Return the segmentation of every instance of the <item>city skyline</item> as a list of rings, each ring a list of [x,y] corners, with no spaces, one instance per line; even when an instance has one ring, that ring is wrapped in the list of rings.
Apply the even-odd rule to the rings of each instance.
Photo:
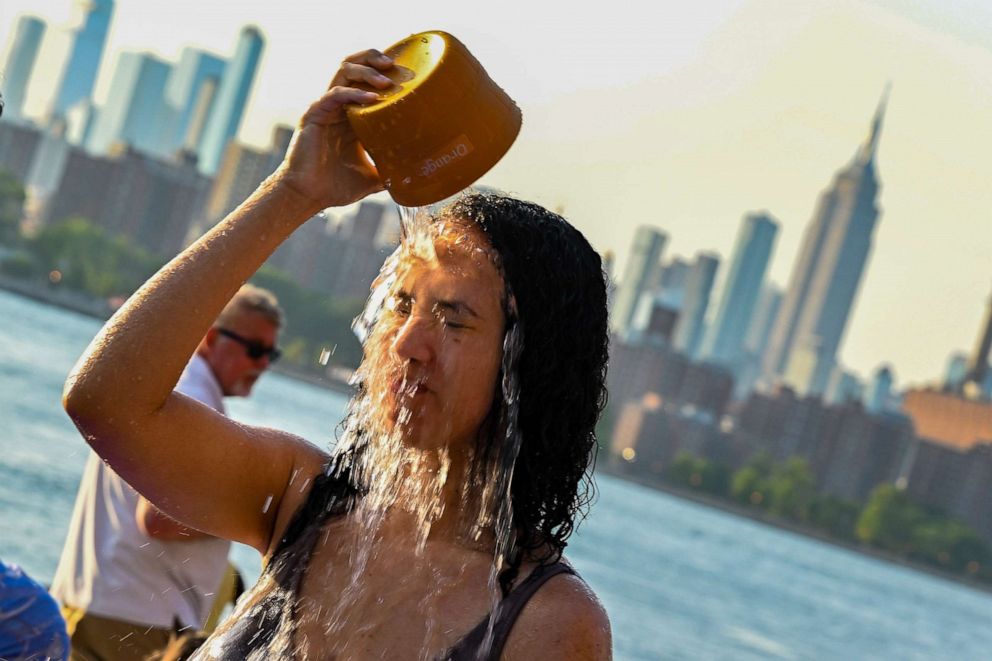
[[[507,24],[503,16],[482,27],[462,8],[433,8],[418,16],[403,11],[358,30],[342,13],[293,22],[299,11],[280,19],[251,2],[234,14],[177,3],[171,10],[195,25],[172,31],[157,9],[119,0],[96,95],[105,94],[113,59],[121,49],[146,49],[175,62],[183,44],[228,54],[232,35],[248,22],[258,24],[267,40],[255,92],[246,112],[242,137],[257,145],[267,142],[272,120],[293,121],[342,55],[370,44],[382,46],[413,30],[439,26],[461,37],[524,109],[524,133],[510,154],[483,182],[554,207],[559,205],[599,250],[617,252],[617,272],[622,273],[635,226],[655,225],[672,238],[665,254],[689,257],[702,250],[729,256],[740,216],[754,209],[766,209],[783,223],[769,277],[784,286],[819,193],[839,164],[847,160],[885,81],[893,80],[893,98],[880,157],[882,215],[873,255],[844,340],[841,362],[866,378],[882,362],[893,364],[898,386],[938,379],[950,352],[968,350],[980,324],[991,273],[985,257],[992,240],[988,219],[992,196],[986,184],[992,143],[981,131],[992,96],[979,82],[992,75],[992,49],[978,26],[992,24],[992,13],[976,4],[959,12],[897,8],[895,1],[814,3],[801,9],[782,2],[721,2],[652,23],[637,6],[622,20],[609,14],[569,18],[551,8],[539,9],[531,25]],[[21,10],[43,17],[53,34],[68,18],[68,1],[10,0],[0,12],[0,33],[9,34]],[[288,77],[285,58],[308,52],[302,45],[320,42],[327,61],[296,66]],[[580,66],[555,65],[554,52],[567,52]],[[552,63],[547,76],[523,64],[535,59]],[[136,13],[155,28],[155,36],[134,26]],[[594,26],[601,32],[591,48],[579,48]],[[290,27],[304,31],[291,43],[285,36]],[[571,33],[571,42],[562,42],[556,31]]]
[[[851,161],[836,173],[830,185],[819,195],[815,213],[805,229],[801,251],[796,255],[795,264],[786,289],[780,314],[773,327],[768,352],[764,358],[764,376],[772,380],[781,378],[803,394],[823,394],[835,370],[847,368],[836,359],[870,259],[875,230],[880,211],[878,200],[880,188],[875,162],[880,141],[889,88],[887,87],[875,113],[869,133]]]
[[[28,16],[21,16],[17,22],[15,30],[7,46],[4,62],[7,69],[5,73],[5,88],[8,100],[4,108],[9,118],[20,119],[23,115],[23,106],[32,72],[46,27],[44,22],[37,18]]]
[[[770,214],[758,212],[746,214],[737,235],[733,251],[720,278],[722,284],[719,299],[712,307],[712,319],[702,346],[700,357],[730,367],[739,378],[744,366],[747,334],[753,324],[761,291],[765,284],[766,270],[772,254],[779,225]]]

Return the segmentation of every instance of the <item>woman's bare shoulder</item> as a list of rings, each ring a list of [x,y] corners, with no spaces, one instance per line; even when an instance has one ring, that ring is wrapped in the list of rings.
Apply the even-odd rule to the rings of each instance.
[[[269,557],[276,549],[295,513],[306,501],[314,478],[323,471],[329,458],[328,454],[319,448],[300,438],[293,438],[292,450],[293,466],[282,494],[278,502],[278,507],[265,556]]]
[[[579,576],[571,574],[561,574],[548,580],[529,601],[513,628],[504,651],[504,659],[525,659],[540,658],[544,661],[563,660],[606,660],[612,658],[611,628],[608,615],[595,593]]]

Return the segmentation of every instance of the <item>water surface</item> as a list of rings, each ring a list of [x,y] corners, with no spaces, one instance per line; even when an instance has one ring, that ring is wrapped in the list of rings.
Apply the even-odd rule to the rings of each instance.
[[[613,625],[616,659],[987,659],[992,648],[992,595],[688,502],[606,476],[599,477],[600,498],[568,548],[571,559],[605,604]],[[87,450],[58,404],[64,377],[100,325],[94,320],[0,291],[0,556],[21,565],[37,579],[48,582],[54,573]],[[252,399],[228,400],[230,415],[243,421],[282,428],[327,446],[346,405],[341,395],[271,373],[261,380]],[[261,563],[253,550],[237,546],[234,556],[248,578],[256,577]]]

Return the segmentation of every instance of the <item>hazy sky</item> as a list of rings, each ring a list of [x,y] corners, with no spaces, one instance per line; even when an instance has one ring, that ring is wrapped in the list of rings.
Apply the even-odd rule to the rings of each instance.
[[[273,122],[292,122],[323,87],[344,55],[371,46],[382,48],[412,32],[443,28],[461,39],[524,110],[524,128],[512,151],[482,182],[563,211],[600,250],[614,250],[622,264],[636,225],[656,224],[672,236],[666,257],[712,250],[728,258],[744,212],[769,210],[782,223],[770,274],[779,285],[787,282],[802,234],[822,190],[856,152],[887,80],[893,85],[877,161],[882,188],[875,243],[841,352],[843,364],[866,376],[883,361],[894,365],[899,386],[937,379],[951,350],[971,350],[992,288],[992,4],[986,0],[894,0],[806,2],[795,0],[708,0],[697,2],[610,2],[586,11],[574,3],[507,0],[491,4],[458,2],[348,3],[244,0],[236,4],[190,0],[118,0],[108,51],[96,97],[102,101],[119,50],[148,50],[174,61],[185,44],[231,55],[241,25],[254,23],[268,40],[240,137],[264,145]],[[70,0],[3,0],[0,10],[0,38],[10,34],[16,16],[28,11],[50,22],[27,111],[39,112],[50,95],[67,42],[64,31],[73,15]]]

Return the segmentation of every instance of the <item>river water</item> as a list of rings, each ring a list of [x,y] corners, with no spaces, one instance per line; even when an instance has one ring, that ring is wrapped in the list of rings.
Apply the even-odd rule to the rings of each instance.
[[[612,622],[616,659],[986,659],[992,657],[992,596],[987,594],[605,476],[598,477],[599,500],[574,537],[567,554],[604,603]],[[57,563],[87,449],[60,408],[61,385],[70,367],[100,326],[95,320],[0,291],[0,558],[21,565],[39,581],[50,581]],[[342,395],[271,373],[261,380],[252,399],[229,401],[229,413],[239,420],[287,429],[326,447],[346,405]],[[254,550],[236,546],[233,558],[249,579],[258,575],[260,561]],[[154,369],[155,355],[148,355],[149,369]]]

